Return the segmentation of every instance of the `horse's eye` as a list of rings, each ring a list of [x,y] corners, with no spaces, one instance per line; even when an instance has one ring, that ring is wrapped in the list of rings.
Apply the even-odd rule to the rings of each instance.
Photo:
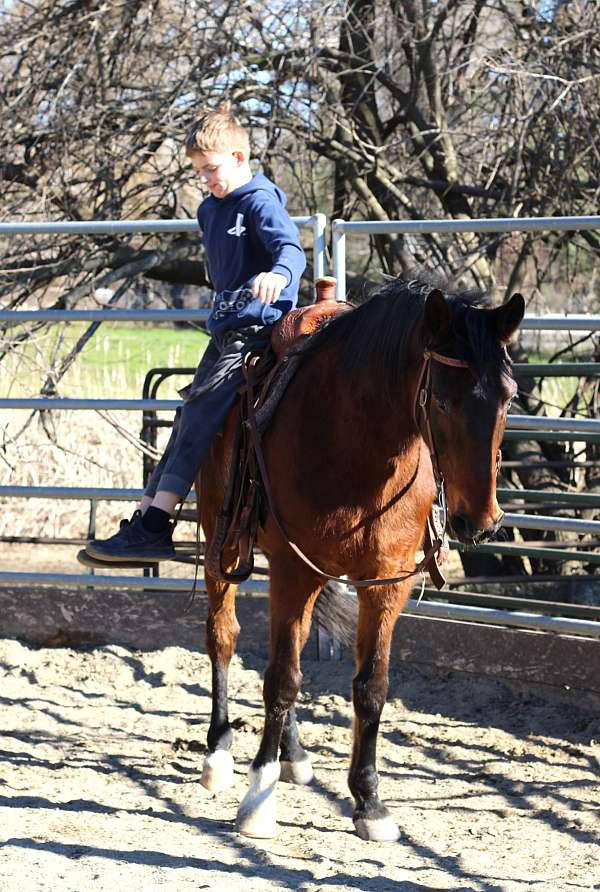
[[[442,399],[440,399],[436,397],[436,403],[437,407],[441,412],[446,413],[448,412],[448,405],[446,401]]]

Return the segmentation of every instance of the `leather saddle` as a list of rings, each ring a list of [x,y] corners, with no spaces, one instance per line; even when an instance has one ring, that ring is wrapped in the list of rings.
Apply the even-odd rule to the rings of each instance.
[[[278,362],[281,362],[288,351],[313,334],[332,318],[351,309],[350,304],[339,302],[335,299],[336,280],[332,277],[322,277],[315,282],[316,296],[316,303],[292,311],[283,316],[281,320],[275,324],[271,338],[271,347]]]

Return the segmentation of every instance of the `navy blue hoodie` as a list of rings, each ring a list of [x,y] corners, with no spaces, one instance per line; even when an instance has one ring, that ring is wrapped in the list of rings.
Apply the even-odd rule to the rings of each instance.
[[[297,229],[285,209],[286,195],[264,175],[259,174],[224,198],[207,197],[198,208],[198,221],[202,230],[210,278],[214,289],[213,308],[207,324],[208,330],[213,334],[255,325],[270,325],[296,306],[300,278],[306,264]],[[272,271],[284,275],[288,281],[276,304],[262,304],[251,292],[252,280],[258,273]]]

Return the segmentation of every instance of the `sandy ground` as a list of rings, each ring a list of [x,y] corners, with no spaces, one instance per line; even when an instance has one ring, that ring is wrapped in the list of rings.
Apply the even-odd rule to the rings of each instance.
[[[346,781],[352,712],[347,698],[353,669],[348,663],[306,663],[304,691],[299,707],[303,736],[314,762],[316,778],[310,787],[279,786],[280,837],[272,841],[251,841],[234,834],[233,822],[262,722],[261,663],[255,658],[237,657],[232,670],[232,714],[236,727],[234,788],[216,798],[198,784],[209,711],[209,664],[207,656],[178,647],[144,653],[111,646],[91,650],[31,649],[9,639],[0,642],[2,772],[0,776],[0,889],[5,890],[122,890],[295,890],[331,892],[348,889],[405,892],[420,890],[564,890],[600,888],[599,794],[600,719],[567,706],[512,693],[500,683],[453,675],[444,678],[404,666],[395,671],[382,726],[379,758],[381,791],[403,831],[399,843],[364,843],[354,835]]]

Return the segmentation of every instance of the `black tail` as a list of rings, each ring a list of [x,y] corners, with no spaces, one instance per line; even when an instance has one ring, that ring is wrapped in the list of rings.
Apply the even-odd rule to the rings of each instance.
[[[339,641],[343,646],[353,647],[355,640],[357,622],[358,606],[356,596],[348,591],[347,587],[334,582],[328,581],[324,586],[316,601],[313,616],[315,622],[325,630],[333,639]]]

